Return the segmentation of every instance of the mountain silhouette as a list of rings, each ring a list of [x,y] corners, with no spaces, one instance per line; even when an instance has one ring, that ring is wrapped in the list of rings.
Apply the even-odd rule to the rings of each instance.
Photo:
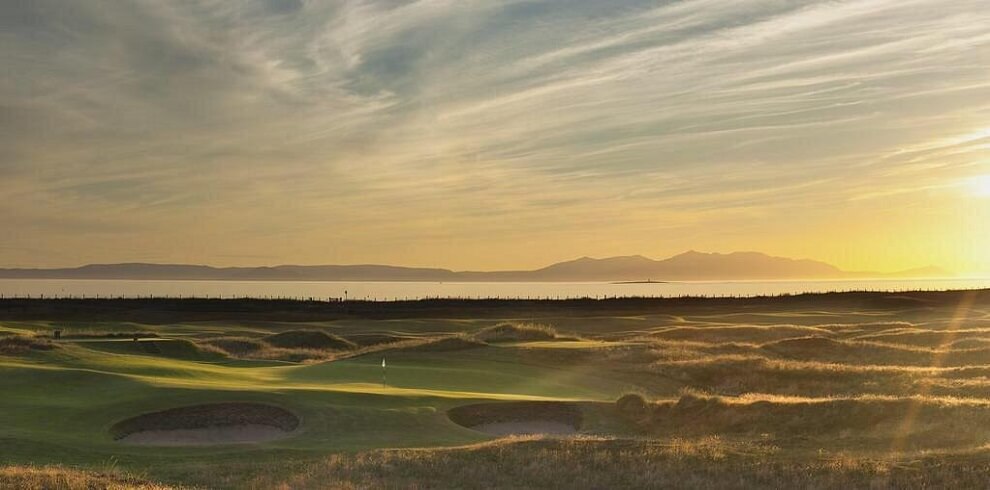
[[[948,275],[939,268],[929,267],[890,274],[845,271],[821,261],[776,257],[757,252],[711,253],[689,251],[663,260],[655,260],[639,255],[614,257],[598,259],[588,257],[557,263],[537,270],[501,271],[481,272],[366,264],[362,265],[320,265],[314,266],[284,265],[268,267],[215,267],[199,265],[137,263],[93,264],[75,268],[47,269],[0,269],[0,278],[71,279],[294,281],[336,281],[485,282],[610,282],[724,280],[841,279],[847,278],[942,277]]]

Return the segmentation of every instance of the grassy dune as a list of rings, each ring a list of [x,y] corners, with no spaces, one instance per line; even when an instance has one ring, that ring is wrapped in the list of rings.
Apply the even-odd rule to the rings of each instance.
[[[278,304],[285,318],[242,319],[239,307],[230,312],[173,305],[172,321],[158,310],[102,309],[91,323],[53,307],[0,305],[0,464],[0,487],[87,488],[168,485],[213,488],[303,488],[425,487],[747,487],[886,488],[990,485],[986,462],[990,437],[990,293],[920,293],[887,298],[881,294],[801,299],[598,304],[548,302],[541,311],[529,304],[429,305],[437,319],[409,309],[317,317]],[[299,428],[286,437],[259,444],[183,447],[128,446],[114,440],[112,427],[135,416],[206,403],[257,403],[283,408],[298,416]],[[579,439],[520,438],[499,440],[451,421],[446,411],[470,404],[559,401],[581,410]],[[614,401],[624,394],[637,393],[643,406],[619,408]],[[49,340],[55,328],[63,330],[63,341]],[[383,384],[382,357],[389,367]],[[30,310],[53,317],[29,317]],[[51,484],[59,477],[71,484]]]

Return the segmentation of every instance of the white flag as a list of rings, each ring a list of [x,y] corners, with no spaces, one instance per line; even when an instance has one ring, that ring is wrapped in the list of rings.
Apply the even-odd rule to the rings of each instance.
[[[385,368],[386,366],[386,360],[384,356],[383,355],[382,364],[382,368]]]

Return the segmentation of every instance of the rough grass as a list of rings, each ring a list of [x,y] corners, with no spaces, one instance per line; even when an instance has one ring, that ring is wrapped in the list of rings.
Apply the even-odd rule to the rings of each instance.
[[[782,456],[779,448],[764,443],[739,443],[716,437],[702,437],[651,441],[586,438],[569,440],[518,438],[458,448],[426,450],[387,450],[332,455],[319,462],[305,465],[286,476],[273,471],[261,474],[245,484],[245,488],[272,489],[461,488],[465,489],[564,488],[716,488],[723,489],[788,488],[821,489],[986,488],[990,483],[990,458],[969,457],[946,461],[943,457],[925,457],[908,460],[855,458],[844,455],[824,453],[813,459],[799,460]]]
[[[292,330],[258,338],[239,336],[224,336],[208,338],[199,341],[199,344],[222,351],[233,358],[275,360],[294,362],[321,361],[333,359],[343,352],[351,352],[358,348],[356,344],[340,337],[320,331],[302,330]]]
[[[486,344],[467,335],[452,336],[428,339],[424,341],[416,341],[398,344],[395,344],[391,350],[409,352],[451,352],[484,347]]]
[[[929,347],[948,347],[960,341],[990,341],[990,329],[968,329],[934,330],[911,328],[865,334],[857,337],[857,340],[866,340],[884,343]]]
[[[927,397],[923,396],[901,397],[872,396],[816,398],[790,397],[754,394],[741,397],[724,397],[687,393],[675,401],[662,401],[647,405],[645,413],[624,409],[617,403],[618,413],[640,427],[645,433],[663,437],[721,435],[838,441],[845,440],[854,441],[859,448],[875,447],[928,448],[983,445],[990,437],[990,400]]]
[[[557,331],[552,327],[547,325],[528,323],[503,323],[482,329],[474,334],[474,338],[479,341],[492,343],[526,341],[552,340],[557,337]]]
[[[80,343],[76,345],[100,351],[124,354],[135,354],[167,358],[200,361],[217,361],[226,359],[228,353],[209,345],[201,344],[185,338],[175,339],[148,339],[136,341],[112,339],[95,339],[91,342]]]
[[[299,348],[291,349],[270,347],[242,357],[252,359],[282,361],[297,363],[314,362],[333,360],[337,357],[336,351],[332,351],[320,349],[309,349]]]
[[[515,422],[542,421],[551,421],[565,424],[579,430],[583,419],[581,410],[576,404],[557,402],[502,402],[500,403],[488,403],[474,404],[455,407],[448,410],[448,417],[457,424],[467,427],[473,427],[484,424]]]
[[[788,325],[734,325],[730,326],[691,326],[675,327],[655,332],[653,335],[659,338],[673,340],[680,340],[728,342],[766,342],[798,337],[806,337],[812,335],[833,335],[830,330],[818,327],[811,327]]]
[[[786,358],[855,364],[869,363],[876,364],[916,366],[962,366],[972,364],[990,364],[990,348],[961,349],[938,347],[895,345],[878,342],[839,340],[817,337],[803,337],[778,341],[763,345],[762,349],[771,354]]]
[[[83,331],[77,332],[70,331],[61,335],[61,338],[66,340],[73,339],[131,339],[136,338],[140,339],[155,338],[160,338],[159,334],[152,332],[139,331],[129,332],[87,332]]]
[[[856,394],[906,394],[920,391],[928,376],[935,373],[919,368],[892,366],[870,366],[787,360],[748,355],[726,355],[722,356],[700,356],[696,359],[658,362],[653,365],[652,372],[665,378],[675,380],[687,387],[719,394],[734,395],[753,392],[792,395],[826,396]]]
[[[293,330],[266,336],[263,340],[274,347],[290,349],[335,350],[350,350],[356,348],[356,344],[339,336],[316,330]]]
[[[7,489],[32,490],[179,490],[179,487],[156,483],[114,471],[88,471],[58,466],[35,467],[31,466],[8,466],[0,468],[0,488]]]
[[[232,356],[241,357],[247,357],[260,351],[272,348],[269,344],[257,339],[246,337],[219,337],[202,340],[200,344],[214,347],[218,349],[222,350]]]
[[[46,351],[56,349],[57,345],[46,339],[14,334],[16,335],[8,335],[0,336],[0,355],[21,355],[33,351]]]
[[[392,344],[416,339],[418,337],[412,336],[405,336],[392,334],[378,333],[373,333],[365,334],[360,334],[348,335],[346,339],[361,347],[376,346],[388,344]]]
[[[626,394],[616,400],[616,408],[621,415],[636,424],[641,424],[648,421],[646,420],[651,414],[652,408],[642,395],[638,394]]]
[[[200,345],[216,349],[231,357],[243,359],[281,361],[295,363],[303,363],[328,361],[340,358],[342,351],[330,350],[320,349],[292,348],[279,348],[264,344],[258,348],[243,344],[236,341],[232,344],[226,344],[222,341],[211,341]],[[345,354],[351,351],[343,351]]]

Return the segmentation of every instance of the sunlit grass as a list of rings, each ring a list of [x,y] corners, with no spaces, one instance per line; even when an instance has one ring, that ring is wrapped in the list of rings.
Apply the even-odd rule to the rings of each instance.
[[[939,469],[938,463],[964,472],[976,470],[965,460],[985,454],[990,436],[990,333],[986,306],[980,302],[969,307],[871,311],[767,311],[687,313],[543,320],[484,321],[450,320],[313,322],[302,325],[257,322],[177,326],[173,336],[167,326],[101,323],[91,336],[146,330],[162,337],[151,340],[91,339],[58,342],[56,348],[0,355],[1,440],[10,448],[7,463],[61,463],[99,470],[107,460],[150,480],[228,488],[318,488],[332,473],[343,488],[379,487],[388,482],[423,487],[534,487],[595,482],[644,487],[692,481],[703,487],[803,486],[825,480],[825,487],[974,484],[985,483]],[[130,448],[115,443],[106,432],[114,423],[141,413],[198,403],[229,401],[266,403],[289,409],[303,420],[298,434],[260,446],[217,448]],[[580,440],[515,439],[497,442],[447,419],[447,410],[467,403],[563,401],[580,406],[585,416]],[[324,328],[352,344],[348,349],[318,349],[294,362],[265,340],[273,333]],[[634,392],[650,402],[650,417],[630,421],[613,409],[616,398]],[[22,322],[0,325],[8,335],[47,335],[50,325]],[[489,457],[522,465],[493,476],[477,465]],[[926,457],[924,481],[897,469]],[[250,358],[237,350],[245,345],[276,359]],[[382,358],[388,358],[387,379],[383,379]],[[567,467],[578,481],[556,470]]]

